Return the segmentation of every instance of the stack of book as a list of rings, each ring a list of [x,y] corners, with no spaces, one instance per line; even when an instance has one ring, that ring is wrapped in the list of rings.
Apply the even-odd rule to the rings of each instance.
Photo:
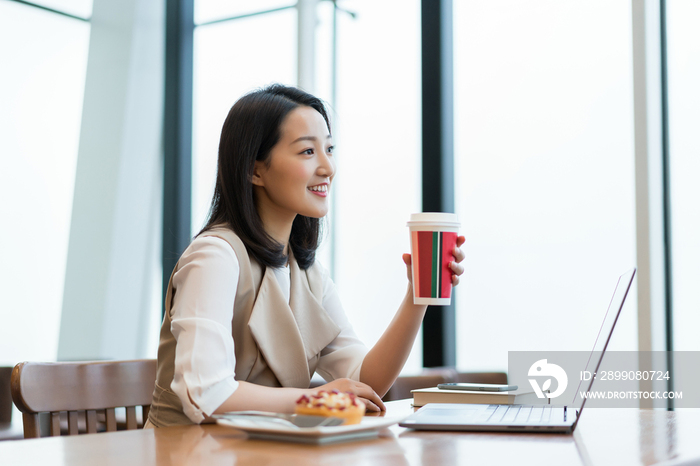
[[[476,391],[454,390],[438,389],[436,386],[431,388],[417,389],[410,391],[413,395],[413,406],[420,407],[430,403],[449,403],[472,404],[497,404],[501,405],[512,404],[548,404],[549,398],[539,399],[533,391],[518,390],[509,392],[496,392]]]

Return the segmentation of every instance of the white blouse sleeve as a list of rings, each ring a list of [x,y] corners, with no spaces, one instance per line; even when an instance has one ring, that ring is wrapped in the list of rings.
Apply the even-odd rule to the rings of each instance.
[[[171,330],[176,342],[174,377],[171,387],[182,403],[184,413],[195,423],[202,423],[205,415],[209,416],[239,387],[235,377],[235,355],[232,334],[232,317],[240,269],[235,253],[227,242],[217,237],[201,237],[194,240],[180,258],[179,267],[173,278],[173,303],[171,313]]]
[[[362,363],[369,350],[355,333],[343,309],[335,286],[327,270],[323,267],[323,307],[331,318],[341,329],[340,333],[322,352],[315,371],[327,381],[331,381],[340,378],[349,378],[359,382]]]

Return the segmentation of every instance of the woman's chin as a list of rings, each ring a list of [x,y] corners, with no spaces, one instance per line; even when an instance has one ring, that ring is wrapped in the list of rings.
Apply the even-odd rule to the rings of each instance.
[[[329,210],[330,209],[324,209],[322,210],[316,209],[312,210],[307,211],[309,212],[302,212],[299,214],[310,218],[315,218],[319,219],[323,218],[328,214]]]

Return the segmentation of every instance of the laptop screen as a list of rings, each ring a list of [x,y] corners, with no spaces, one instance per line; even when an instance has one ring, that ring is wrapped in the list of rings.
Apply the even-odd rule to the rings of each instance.
[[[584,370],[595,374],[599,368],[612,333],[621,311],[630,288],[631,284],[636,272],[636,268],[634,268],[624,274],[619,278],[612,298],[607,310],[601,327],[595,341],[593,349]],[[578,395],[581,390],[582,386],[588,385],[585,391],[590,391],[594,381],[595,377],[592,377],[590,381],[581,380],[578,387],[571,405],[582,410],[585,403],[585,399],[580,400]]]

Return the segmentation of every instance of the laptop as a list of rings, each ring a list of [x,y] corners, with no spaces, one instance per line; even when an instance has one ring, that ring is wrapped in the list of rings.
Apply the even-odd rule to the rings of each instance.
[[[575,429],[585,404],[585,399],[578,402],[575,394],[573,402],[566,406],[538,405],[502,405],[437,403],[427,404],[401,422],[400,426],[418,430],[487,431],[572,433]],[[588,359],[585,370],[593,373],[597,372],[637,270],[633,268],[619,278],[612,298],[595,341],[593,349]],[[580,381],[576,394],[581,390],[582,385],[588,385],[587,391],[591,391],[595,377],[588,381]]]

